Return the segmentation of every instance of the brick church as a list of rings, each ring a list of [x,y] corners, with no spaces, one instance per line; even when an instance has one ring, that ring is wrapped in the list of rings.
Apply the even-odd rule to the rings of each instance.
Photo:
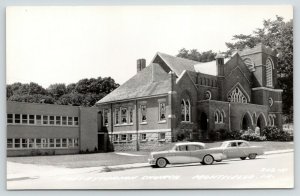
[[[95,104],[100,109],[103,121],[98,133],[98,140],[103,141],[109,139],[116,151],[123,150],[135,150],[152,149],[177,140],[179,135],[184,133],[188,140],[202,141],[207,139],[210,131],[224,129],[229,130],[243,130],[259,128],[263,129],[266,125],[282,127],[282,89],[278,89],[277,78],[277,64],[276,51],[259,43],[255,48],[247,48],[233,54],[229,59],[218,53],[214,62],[202,63],[165,54],[158,52],[147,67],[144,59],[137,60],[137,73],[125,83]]]

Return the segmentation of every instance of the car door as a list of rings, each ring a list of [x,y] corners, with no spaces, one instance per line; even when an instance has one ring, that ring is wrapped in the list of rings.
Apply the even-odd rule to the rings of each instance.
[[[194,163],[195,162],[202,162],[203,156],[203,152],[202,152],[204,148],[205,147],[203,147],[199,145],[189,145],[188,147],[188,151],[190,151],[190,161]]]
[[[247,157],[249,154],[250,147],[248,143],[244,142],[243,143],[242,141],[237,143],[238,145],[239,150],[240,148],[240,157]]]
[[[169,162],[173,164],[188,163],[190,162],[190,152],[188,150],[187,145],[180,145],[176,147],[174,151],[170,152],[169,153],[167,158],[169,161]]]
[[[224,152],[226,155],[228,159],[235,158],[239,158],[241,153],[241,152],[237,145],[237,142],[229,142],[227,146],[224,150]]]

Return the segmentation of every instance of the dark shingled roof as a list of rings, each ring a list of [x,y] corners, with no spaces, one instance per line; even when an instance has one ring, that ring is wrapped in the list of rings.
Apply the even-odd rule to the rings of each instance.
[[[156,54],[161,57],[164,61],[177,76],[178,76],[185,70],[191,71],[195,71],[194,66],[195,64],[199,64],[199,62],[182,58],[173,56],[159,52]]]
[[[123,84],[106,96],[96,103],[98,104],[123,100],[133,99],[143,97],[158,95],[164,94],[168,93],[171,89],[171,83],[169,79],[170,78],[169,74],[164,71],[159,64],[152,63]]]

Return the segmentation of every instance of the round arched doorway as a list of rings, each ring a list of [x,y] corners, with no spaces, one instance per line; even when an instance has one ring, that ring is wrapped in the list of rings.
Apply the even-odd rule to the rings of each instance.
[[[251,115],[247,112],[246,112],[243,117],[242,119],[242,123],[241,126],[242,130],[249,130],[247,129],[252,128],[252,124]]]

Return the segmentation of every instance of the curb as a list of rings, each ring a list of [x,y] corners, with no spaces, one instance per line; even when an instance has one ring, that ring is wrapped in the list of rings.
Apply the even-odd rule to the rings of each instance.
[[[286,149],[288,150],[284,150],[272,151],[267,151],[263,154],[267,155],[276,154],[280,154],[294,152],[294,150],[292,149]]]

